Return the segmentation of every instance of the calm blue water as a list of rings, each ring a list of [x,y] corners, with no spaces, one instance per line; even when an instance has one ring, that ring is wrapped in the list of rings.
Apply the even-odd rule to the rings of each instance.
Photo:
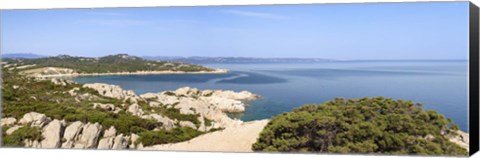
[[[221,68],[226,68],[232,70],[229,74],[183,74],[161,75],[106,76],[80,77],[73,79],[80,83],[88,83],[99,82],[119,85],[125,89],[132,89],[138,94],[171,90],[186,86],[202,89],[222,89],[238,91],[245,90],[261,95],[263,99],[251,102],[245,113],[231,116],[247,121],[251,120],[269,118],[273,116],[293,109],[306,103],[321,103],[336,97],[354,98],[380,96],[390,97],[396,99],[405,99],[423,103],[425,109],[434,109],[453,119],[463,131],[468,131],[468,106],[467,101],[468,91],[468,65],[467,61],[404,62],[393,61],[389,62],[335,62],[308,64],[211,64],[206,66]]]

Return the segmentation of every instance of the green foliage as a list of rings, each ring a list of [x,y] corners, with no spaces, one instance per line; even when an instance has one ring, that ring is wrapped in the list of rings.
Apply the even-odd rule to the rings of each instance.
[[[200,135],[204,133],[188,127],[181,127],[179,128],[175,128],[171,130],[166,130],[162,129],[158,131],[145,131],[138,134],[140,136],[138,140],[137,139],[137,143],[141,143],[145,146],[148,146],[158,144],[172,143],[185,141],[191,139]]]
[[[146,105],[146,103],[139,102],[139,104],[145,112],[153,110],[155,114],[156,113],[161,114],[161,115],[166,116],[172,119],[176,119],[180,121],[189,121],[193,123],[198,126],[199,126],[201,122],[198,120],[199,114],[181,114],[179,110],[180,109],[171,108],[167,108],[163,106],[157,107],[153,107]]]
[[[7,128],[2,128],[3,135],[2,136],[2,145],[4,146],[17,147],[23,147],[24,145],[24,141],[27,139],[34,141],[34,140],[41,141],[43,138],[41,134],[40,129],[36,127],[25,126],[18,129],[11,134],[9,135],[5,135],[4,133],[4,129],[6,130]]]
[[[256,151],[306,152],[352,153],[410,154],[433,155],[468,155],[466,150],[448,140],[443,133],[448,133],[459,128],[451,122],[451,120],[434,111],[426,111],[422,109],[420,104],[409,101],[388,99],[381,97],[374,98],[348,99],[339,98],[319,105],[306,105],[291,112],[286,113],[273,117],[270,123],[265,127],[256,143],[251,147]]]
[[[43,58],[33,59],[29,59],[13,60],[22,65],[30,65],[35,64],[35,66],[27,68],[24,70],[46,67],[55,67],[68,68],[73,69],[80,73],[104,73],[125,72],[148,71],[164,71],[168,70],[177,71],[191,72],[200,71],[214,71],[212,69],[198,65],[185,64],[181,63],[157,61],[145,60],[141,58],[124,54],[119,54],[115,55],[111,55],[99,58],[76,57],[65,55]]]
[[[105,127],[114,126],[121,133],[128,134],[134,131],[142,131],[151,130],[162,125],[154,120],[144,119],[130,114],[123,111],[116,114],[98,108],[94,109],[92,105],[92,101],[87,101],[83,100],[79,102],[73,97],[65,92],[76,87],[83,93],[87,92],[97,96],[100,100],[93,102],[107,103],[111,103],[121,108],[122,101],[117,99],[100,96],[96,92],[86,88],[80,88],[81,85],[71,84],[64,86],[55,85],[49,81],[36,81],[31,78],[25,77],[9,71],[3,71],[3,75],[4,86],[2,86],[3,99],[2,106],[3,117],[13,117],[20,119],[25,114],[31,112],[38,112],[59,120],[65,119],[67,121],[97,122]],[[20,86],[14,90],[13,85]]]

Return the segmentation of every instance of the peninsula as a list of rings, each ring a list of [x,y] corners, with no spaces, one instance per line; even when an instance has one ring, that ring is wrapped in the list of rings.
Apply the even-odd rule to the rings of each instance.
[[[229,71],[225,69],[218,69],[210,68],[198,65],[188,64],[177,62],[156,61],[148,60],[138,57],[125,54],[117,54],[96,58],[82,57],[78,57],[66,55],[62,55],[49,57],[28,59],[20,58],[6,59],[4,67],[10,70],[16,69],[22,74],[23,74],[35,77],[57,77],[80,76],[118,75],[138,75],[161,74],[175,74],[190,73],[194,74],[215,73],[226,73]]]

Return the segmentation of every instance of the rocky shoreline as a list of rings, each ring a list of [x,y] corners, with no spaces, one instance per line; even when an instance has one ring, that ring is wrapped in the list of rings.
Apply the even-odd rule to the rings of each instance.
[[[162,124],[161,128],[168,130],[180,127],[189,127],[202,132],[208,132],[213,129],[237,129],[249,124],[237,119],[233,119],[227,116],[227,113],[234,112],[244,112],[247,105],[242,101],[251,101],[261,97],[247,91],[237,92],[225,90],[199,90],[195,88],[186,87],[180,88],[174,91],[165,91],[157,93],[149,93],[137,95],[131,90],[124,90],[119,86],[100,83],[94,83],[92,84],[84,84],[83,87],[93,89],[103,96],[118,99],[123,101],[122,108],[112,104],[93,103],[93,108],[99,108],[113,113],[117,113],[123,110],[133,115],[146,119],[152,119]],[[40,141],[34,140],[24,140],[25,147],[44,148],[70,148],[93,149],[143,149],[143,144],[135,142],[140,138],[136,133],[126,134],[118,132],[114,126],[104,127],[98,123],[77,121],[69,122],[62,120],[52,119],[44,114],[33,111],[24,115],[21,119],[9,118],[1,118],[1,125],[9,127],[6,131],[7,136],[11,134],[22,127],[34,127],[39,128],[44,139]],[[152,108],[156,107],[173,108],[178,110],[178,113],[186,115],[192,114],[196,116],[199,123],[195,123],[190,121],[180,120],[150,111],[141,106],[141,102],[146,102],[147,106]],[[92,99],[93,95],[77,93],[79,89],[75,88],[66,93],[80,100],[87,99]],[[60,86],[65,85],[67,81],[60,79],[52,79],[51,81]],[[253,144],[252,138],[256,138],[264,125],[247,140]]]

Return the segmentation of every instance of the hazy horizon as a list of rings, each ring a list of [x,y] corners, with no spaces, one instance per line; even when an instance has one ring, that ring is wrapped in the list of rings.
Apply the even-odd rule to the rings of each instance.
[[[225,57],[286,58],[316,58],[338,60],[468,60],[468,2],[427,2],[423,3],[381,3],[347,4],[289,5],[237,6],[179,7],[137,8],[79,9],[21,10],[0,10],[1,30],[1,54],[29,53],[50,56],[65,54],[74,56],[97,57],[123,53],[136,56]]]

